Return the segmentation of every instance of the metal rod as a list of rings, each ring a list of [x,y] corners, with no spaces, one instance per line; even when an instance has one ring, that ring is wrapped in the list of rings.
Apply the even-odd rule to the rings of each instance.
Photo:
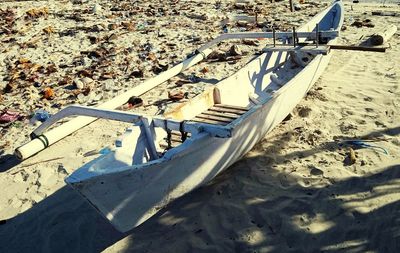
[[[293,28],[292,39],[293,47],[296,47],[296,31],[294,26]]]
[[[289,0],[290,7],[290,11],[293,12],[294,10],[293,1],[291,0]]]
[[[315,31],[316,29],[316,41],[315,39],[316,47],[320,46],[319,45],[319,23],[317,23],[316,26]]]
[[[272,31],[273,33],[273,45],[275,48],[276,44],[276,38],[275,29],[274,26]]]
[[[223,34],[216,38],[208,42],[197,50],[197,52],[202,52],[202,51],[211,47],[223,41],[234,39],[251,39],[270,38],[274,37],[272,32],[240,32],[238,33],[227,33]],[[320,31],[319,34],[325,38],[333,38],[338,37],[339,33],[338,31]],[[291,31],[287,32],[275,32],[276,39],[282,39],[286,40],[291,37],[292,33]],[[313,32],[297,32],[296,35],[297,38],[309,38],[313,39],[316,33]]]

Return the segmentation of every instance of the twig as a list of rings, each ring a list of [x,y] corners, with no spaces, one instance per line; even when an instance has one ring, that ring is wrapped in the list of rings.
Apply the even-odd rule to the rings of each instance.
[[[53,158],[49,159],[36,162],[24,165],[21,166],[21,169],[18,170],[11,173],[13,175],[14,175],[19,172],[23,170],[23,168],[38,164],[42,163],[47,162],[58,160],[63,158],[65,157],[55,157],[57,158]]]

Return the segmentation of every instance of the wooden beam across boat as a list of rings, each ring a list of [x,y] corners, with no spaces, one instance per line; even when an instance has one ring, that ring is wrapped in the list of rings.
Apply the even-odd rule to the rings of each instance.
[[[249,110],[249,108],[245,107],[232,105],[222,104],[214,104],[214,107],[218,107],[225,108],[233,109],[243,111],[245,112]]]
[[[209,124],[218,125],[227,125],[227,123],[225,122],[215,120],[207,119],[196,117],[190,121],[196,122]]]
[[[244,114],[247,110],[238,109],[223,107],[219,107],[215,106],[209,109],[208,110],[208,111],[212,111],[223,112],[232,113],[240,115]]]
[[[231,113],[226,113],[214,111],[205,111],[200,114],[202,115],[218,116],[220,117],[227,118],[233,120],[238,118],[239,116],[239,115]]]
[[[227,124],[231,122],[233,120],[231,119],[230,119],[222,117],[207,115],[200,114],[201,115],[197,115],[195,118],[201,119],[214,120],[219,121],[224,123],[228,123]]]

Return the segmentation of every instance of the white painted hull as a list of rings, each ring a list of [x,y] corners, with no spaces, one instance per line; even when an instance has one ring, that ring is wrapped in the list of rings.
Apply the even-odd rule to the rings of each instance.
[[[79,182],[67,179],[68,183],[79,192],[91,203],[120,231],[126,231],[141,224],[174,199],[179,197],[208,182],[243,156],[270,131],[287,116],[306,94],[327,66],[331,56],[332,55],[318,55],[302,70],[274,94],[272,98],[254,113],[245,118],[234,130],[231,138],[216,138],[204,133],[195,138],[192,143],[170,157],[136,168],[133,166],[118,172],[101,175]],[[237,78],[236,82],[250,82],[248,77],[255,73],[265,73],[265,64],[270,55],[263,54],[250,63],[232,78]],[[280,63],[275,61],[274,65]]]

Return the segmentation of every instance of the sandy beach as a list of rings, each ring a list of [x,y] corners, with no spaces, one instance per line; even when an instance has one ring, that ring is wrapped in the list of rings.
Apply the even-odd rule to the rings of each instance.
[[[20,120],[0,126],[0,252],[375,252],[400,252],[400,35],[399,31],[383,46],[388,47],[386,53],[335,50],[327,68],[312,89],[286,120],[274,129],[243,158],[206,185],[176,200],[140,226],[126,233],[118,232],[82,198],[64,183],[64,179],[75,170],[99,155],[98,151],[113,144],[128,125],[104,120],[98,120],[23,162],[16,161],[12,154],[14,149],[29,140],[29,134],[39,123],[30,124],[32,113],[41,107],[52,114],[70,104],[96,105],[142,82],[166,66],[171,67],[208,40],[222,33],[221,20],[241,14],[243,10],[234,6],[233,0],[199,4],[199,1],[176,1],[162,7],[152,1],[134,6],[132,16],[126,16],[127,1],[116,2],[103,0],[97,6],[87,1],[14,1],[0,2],[0,12],[16,21],[1,24],[0,83],[0,110],[12,109],[24,116]],[[146,105],[135,110],[155,115],[175,105],[156,101],[168,99],[168,90],[189,91],[189,98],[198,95],[204,88],[233,73],[247,62],[254,52],[261,49],[263,42],[240,44],[242,55],[239,59],[215,63],[203,62],[179,76],[142,96]],[[356,3],[346,1],[344,27],[337,44],[360,45],[372,35],[393,24],[400,30],[400,5],[396,3]],[[287,3],[255,1],[254,8],[283,29],[303,23],[325,7],[326,3],[314,4],[306,0],[299,12],[290,13]],[[21,58],[29,59],[30,64],[39,64],[45,69],[30,81],[29,75],[4,92]],[[87,55],[105,47],[111,63],[100,63]],[[363,148],[345,144],[348,139],[369,140],[370,147]],[[75,79],[87,77],[84,70],[92,71],[87,86],[77,89]],[[352,27],[354,20],[367,21],[374,26]],[[371,15],[372,11],[396,12],[397,16]],[[56,94],[50,99],[43,99],[47,86]],[[49,10],[29,16],[27,10],[45,8]],[[227,52],[233,43],[225,43],[219,49]],[[144,47],[147,43],[156,49],[152,55]],[[350,147],[355,155],[355,161],[349,161]],[[240,27],[232,25],[229,30],[239,31]],[[195,76],[200,82],[191,82]],[[34,40],[37,46],[29,45]]]

